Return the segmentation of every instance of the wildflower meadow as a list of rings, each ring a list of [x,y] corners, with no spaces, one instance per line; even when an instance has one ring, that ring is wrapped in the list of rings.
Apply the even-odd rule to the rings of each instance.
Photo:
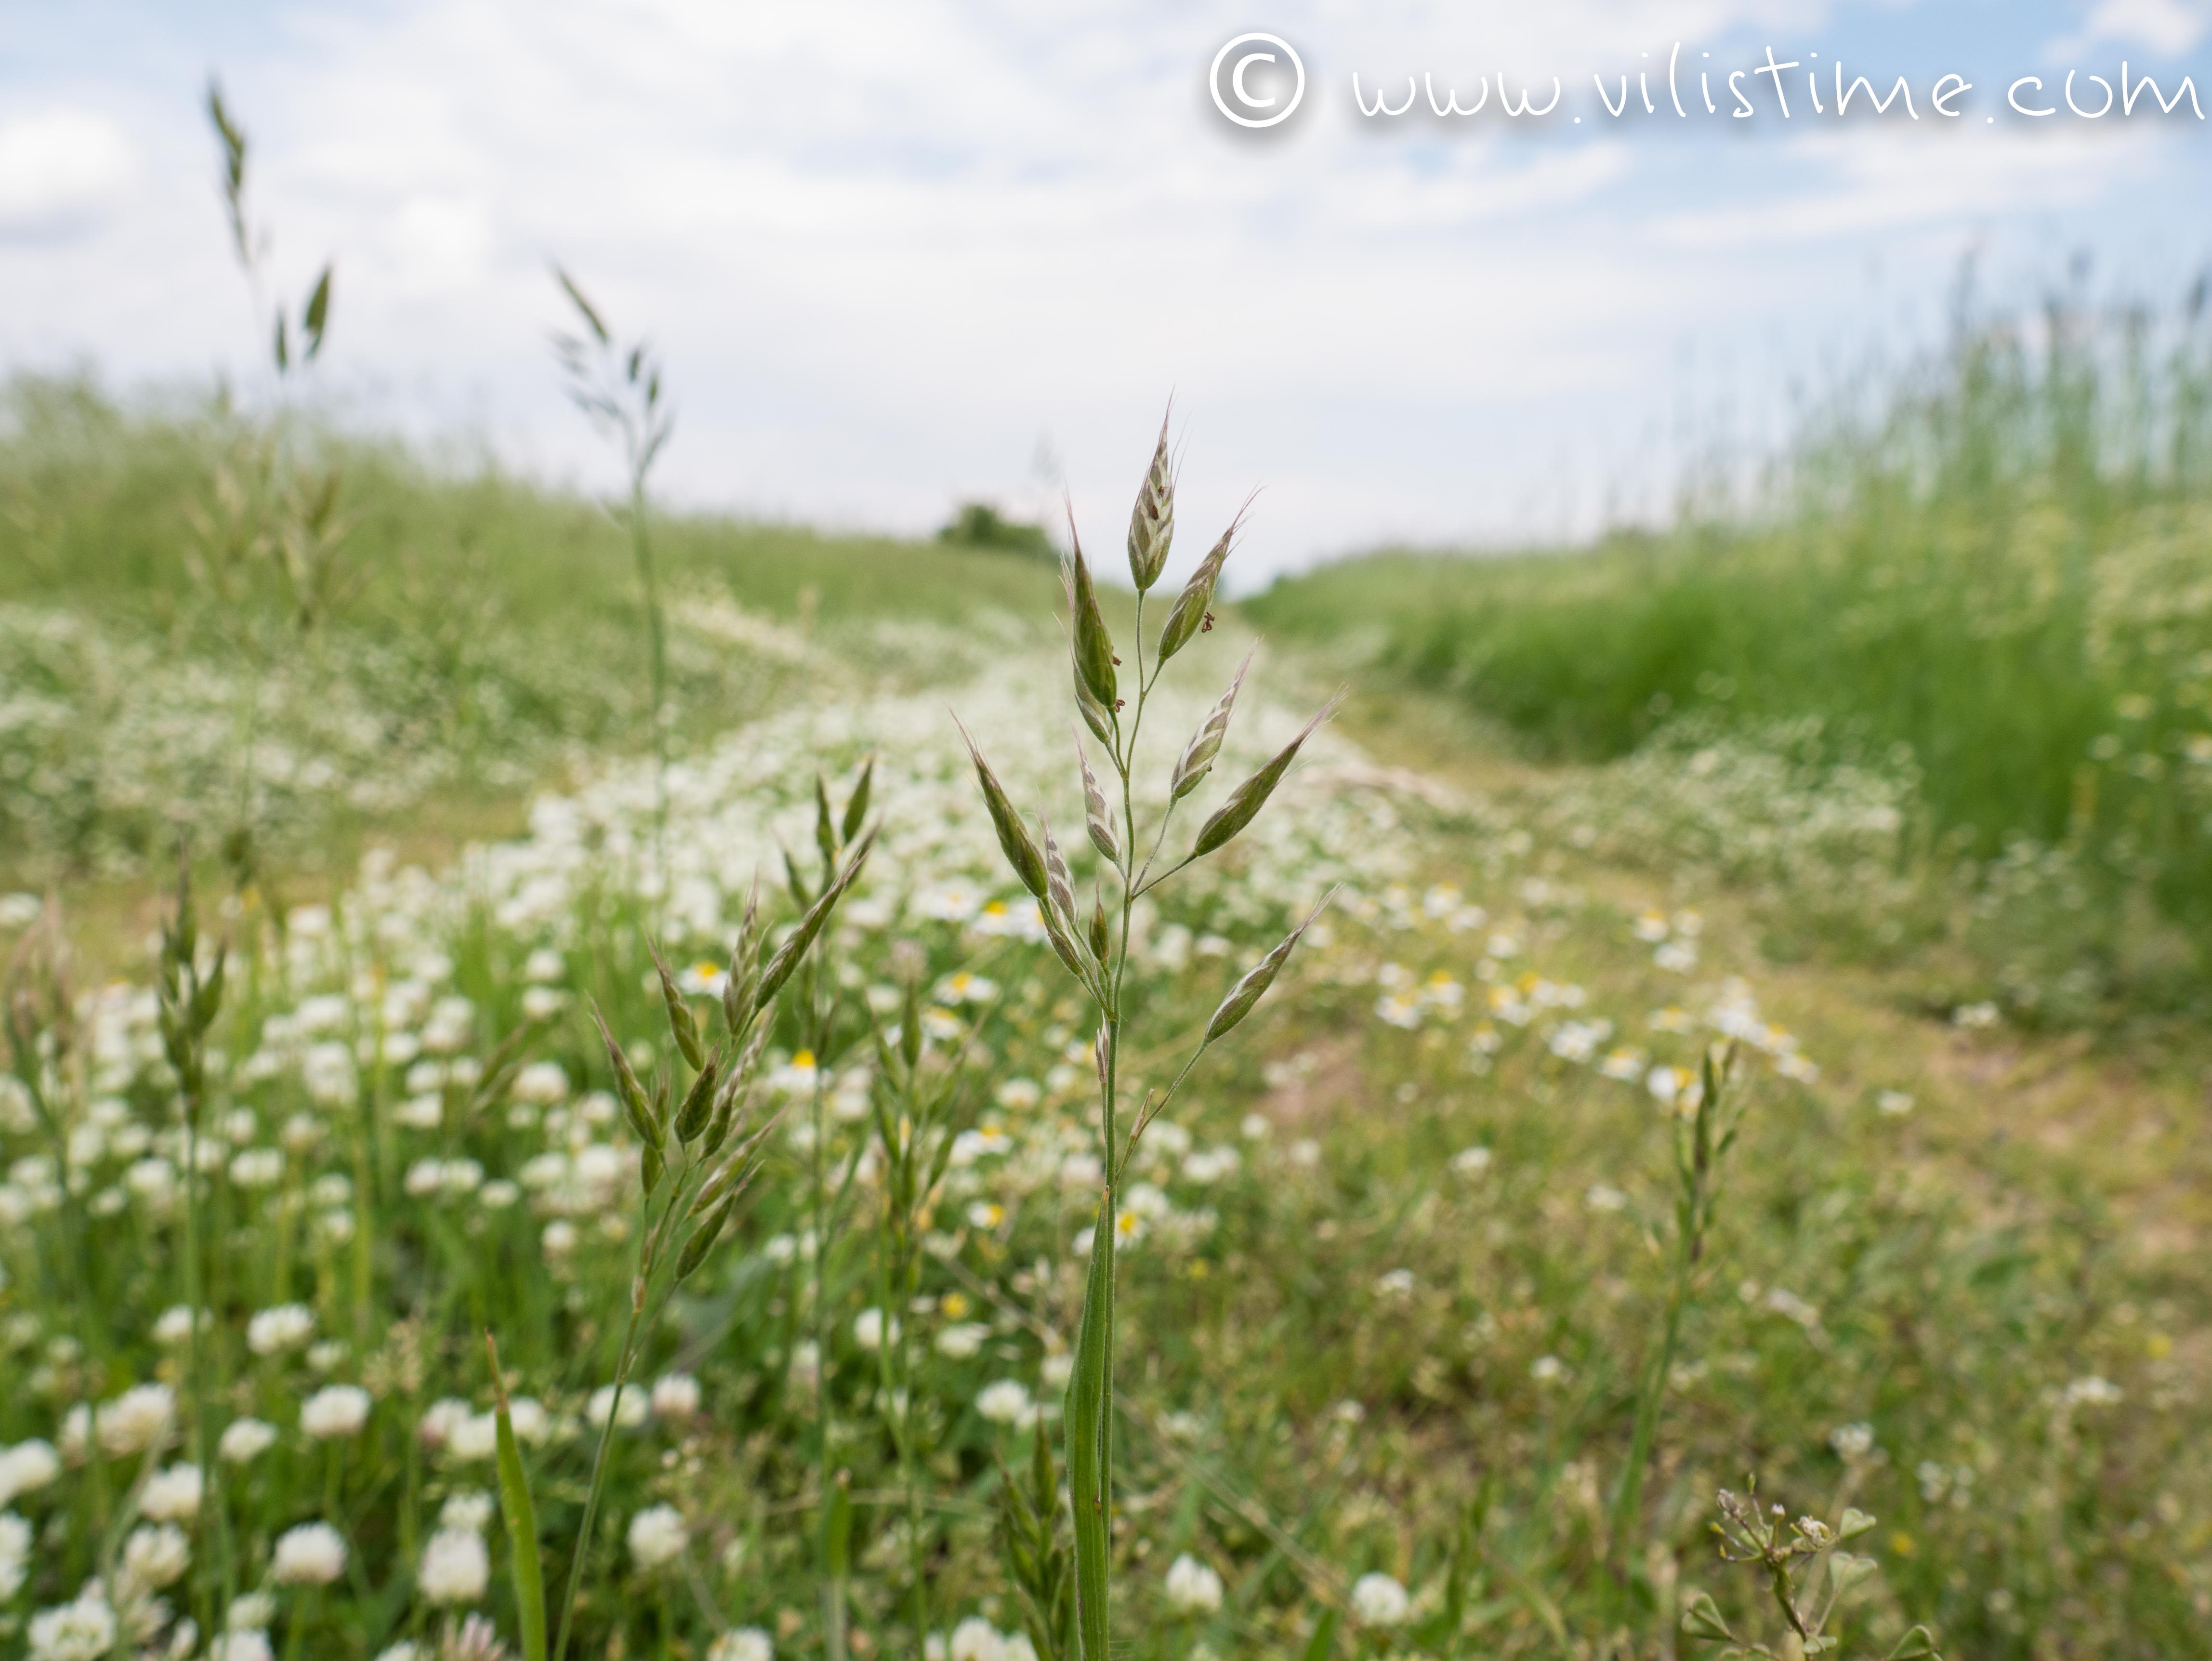
[[[2038,841],[1966,837],[1914,733],[1774,706],[1662,721],[1605,754],[1516,741],[1532,672],[1498,691],[1486,666],[1542,659],[1558,614],[1502,582],[1486,656],[1410,673],[1362,618],[1413,635],[1398,563],[1362,563],[1237,606],[1224,579],[1269,519],[1177,524],[1177,429],[1164,427],[1103,545],[892,543],[665,513],[652,491],[677,377],[568,272],[548,379],[621,447],[627,486],[609,507],[494,472],[459,478],[285,406],[125,405],[82,382],[17,380],[0,436],[0,881],[8,1064],[0,1098],[0,1656],[27,1661],[681,1658],[685,1661],[1229,1661],[1229,1658],[2171,1657],[2207,1653],[2212,1610],[2212,1304],[2203,1259],[2203,1066],[2182,961],[2153,989],[2095,942],[2186,934],[2192,830],[2116,877],[2147,767]],[[272,374],[289,388],[344,320],[344,270],[274,306]],[[257,258],[244,136],[212,96],[240,260]],[[2112,731],[2182,730],[2182,692]],[[2185,776],[2191,739],[2134,752]],[[1636,585],[1595,556],[1573,581]]]

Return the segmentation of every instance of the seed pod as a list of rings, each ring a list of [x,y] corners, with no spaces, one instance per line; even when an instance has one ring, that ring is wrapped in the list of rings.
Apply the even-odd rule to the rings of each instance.
[[[1280,752],[1234,789],[1225,802],[1202,825],[1194,845],[1194,859],[1212,853],[1232,840],[1259,812],[1304,744],[1316,728],[1335,712],[1342,695],[1332,699]]]
[[[1049,829],[1048,820],[1041,819],[1048,903],[1072,934],[1078,925],[1071,873],[1064,856]]]
[[[716,1099],[719,1057],[709,1057],[695,1080],[675,1117],[675,1128],[679,1141],[686,1146],[697,1140],[707,1126]]]
[[[910,978],[905,987],[899,1038],[900,1055],[910,1075],[918,1064],[921,1054],[924,1034],[922,1025],[918,979]]]
[[[651,949],[674,1041],[688,1063],[696,1069],[703,1065],[704,1050],[695,1017],[689,1005],[675,984],[657,946]]]
[[[726,1023],[732,1037],[741,1032],[757,1008],[755,999],[760,968],[759,950],[761,934],[758,879],[756,875],[737,940],[733,946],[722,1001]]]
[[[664,1136],[654,1119],[650,1101],[618,1043],[613,1038],[602,1013],[594,1002],[592,1012],[616,1077],[617,1091],[633,1130],[647,1147],[659,1147]]]
[[[1251,662],[1253,654],[1249,650],[1228,687],[1193,736],[1176,765],[1171,782],[1170,801],[1178,801],[1195,789],[1210,770],[1224,741],[1237,696]]]
[[[1121,858],[1118,839],[1113,823],[1111,810],[1104,793],[1089,763],[1087,753],[1079,736],[1076,740],[1085,799],[1086,830],[1092,844],[1103,858],[1118,868]]]
[[[680,1255],[676,1270],[676,1279],[679,1282],[687,1278],[700,1266],[735,1208],[738,1193],[732,1192],[700,1221]]]
[[[781,989],[825,924],[831,911],[857,879],[871,851],[874,838],[872,831],[849,855],[847,864],[807,911],[763,970],[756,996],[757,1004],[764,1007]]]
[[[1100,987],[1090,965],[1086,964],[1076,944],[1069,927],[1049,904],[1040,908],[1048,941],[1062,963],[1084,987],[1096,996],[1099,995]]]
[[[968,746],[1003,853],[1024,886],[1040,902],[1048,899],[1047,876],[1044,861],[1005,791],[967,731],[955,718]]]
[[[205,977],[199,979],[194,988],[191,1005],[191,1024],[196,1034],[204,1034],[211,1025],[219,1010],[224,983],[227,949],[219,945],[211,967]]]
[[[1073,681],[1077,705],[1085,722],[1101,743],[1113,749],[1115,744],[1113,713],[1093,697],[1085,684],[1079,664],[1074,666]]]
[[[1112,642],[1097,599],[1091,577],[1079,543],[1062,569],[1069,607],[1073,658],[1079,678],[1098,704],[1110,710],[1118,700]]]
[[[1129,529],[1127,548],[1130,572],[1139,593],[1146,593],[1158,581],[1167,560],[1173,535],[1174,489],[1167,439],[1168,423],[1164,420],[1149,468],[1136,498]]]
[[[1241,977],[1209,1020],[1202,1043],[1212,1044],[1245,1019],[1271,986],[1301,937],[1333,897],[1333,889],[1304,920],[1260,963]]]
[[[1241,513],[1205,557],[1187,582],[1171,610],[1158,642],[1158,660],[1164,665],[1200,630],[1206,619],[1218,578],[1241,525]]]
[[[846,806],[840,830],[840,837],[842,843],[850,844],[858,835],[866,820],[871,797],[874,757],[872,753],[865,762],[860,777]]]

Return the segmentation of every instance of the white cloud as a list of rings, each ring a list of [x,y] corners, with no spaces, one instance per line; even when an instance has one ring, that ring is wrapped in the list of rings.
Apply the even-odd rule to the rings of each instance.
[[[2046,61],[2061,64],[2081,55],[2096,45],[2106,42],[2138,45],[2170,58],[2192,52],[2212,29],[2212,7],[2189,0],[2099,0],[2078,31],[2051,43],[2045,54]]]
[[[0,233],[46,233],[78,228],[112,204],[131,182],[137,161],[128,137],[113,121],[99,113],[59,107],[0,119]]]
[[[808,6],[685,0],[404,0],[392,6],[295,11],[262,59],[224,64],[229,96],[255,139],[252,200],[275,231],[276,292],[297,296],[326,257],[338,267],[331,334],[318,372],[353,406],[422,431],[466,418],[524,465],[603,479],[607,461],[558,392],[544,338],[561,310],[546,263],[572,268],[626,331],[647,331],[665,354],[680,418],[663,479],[674,496],[838,523],[927,528],[960,494],[1030,497],[1030,457],[1048,433],[1086,514],[1119,516],[1169,390],[1188,425],[1186,522],[1208,524],[1264,482],[1253,560],[1287,563],[1373,538],[1561,530],[1598,510],[1582,481],[1663,472],[1683,346],[1750,333],[1830,334],[1867,314],[1847,250],[1909,225],[1929,287],[1977,227],[2103,210],[2105,192],[2175,186],[2176,148],[2054,133],[1903,146],[1869,132],[1821,144],[1767,131],[1723,142],[1612,126],[1513,137],[1481,123],[1383,131],[1349,111],[1349,70],[1580,75],[1664,59],[1674,40],[1715,46],[1753,27],[1808,40],[1831,9],[1788,0],[1578,0],[1479,10],[1437,0],[1284,0],[1267,21],[1309,55],[1314,106],[1264,143],[1231,134],[1210,110],[1202,73],[1221,40],[1252,25],[1243,0],[818,0]],[[129,86],[139,180],[66,244],[0,240],[0,359],[52,360],[96,350],[118,378],[240,368],[253,352],[189,84]]]

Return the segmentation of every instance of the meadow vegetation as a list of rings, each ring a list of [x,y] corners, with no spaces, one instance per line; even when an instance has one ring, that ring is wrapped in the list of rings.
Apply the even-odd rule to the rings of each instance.
[[[1478,559],[1387,552],[1279,583],[1248,608],[1265,626],[1316,642],[1399,681],[1462,699],[1535,757],[1619,762],[1639,837],[1657,853],[1776,881],[1776,940],[1802,952],[1817,934],[1856,955],[1938,961],[1930,1001],[1996,1003],[2019,1019],[2071,1025],[2197,1019],[2208,1007],[2203,938],[2212,911],[2212,616],[2203,565],[2212,527],[2212,332],[2202,281],[2175,307],[2094,307],[2070,284],[2031,316],[1995,314],[1963,295],[1948,345],[1904,368],[1869,376],[1809,411],[1793,447],[1750,494],[1686,508],[1677,528],[1613,537],[1594,551]],[[1842,834],[1849,848],[1808,864],[1808,844]],[[1808,931],[1803,908],[1839,914]],[[1729,797],[1779,809],[1729,812]]]
[[[2048,356],[1985,328],[1903,394],[1808,441],[1785,511],[1568,559],[1361,562],[1216,611],[1214,587],[1247,526],[1176,556],[1168,435],[1136,493],[1124,592],[995,520],[923,545],[666,514],[649,499],[659,374],[569,283],[571,390],[626,446],[629,491],[605,506],[225,398],[115,402],[82,380],[10,382],[0,443],[0,944],[7,952],[0,1188],[0,1657],[217,1658],[1085,1661],[1207,1658],[2166,1657],[2206,1653],[2212,1605],[2212,1303],[2203,1268],[2201,1049],[2071,1048],[2034,1027],[2193,1008],[2203,770],[2197,336],[2160,356],[2055,313]],[[2116,388],[2146,387],[2133,450]]]

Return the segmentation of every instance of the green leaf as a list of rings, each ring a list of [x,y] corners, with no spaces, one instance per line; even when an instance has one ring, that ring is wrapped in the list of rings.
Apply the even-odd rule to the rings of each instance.
[[[1710,1595],[1701,1591],[1692,1593],[1685,1607],[1680,1623],[1682,1630],[1691,1637],[1708,1641],[1733,1642],[1735,1637]]]
[[[1925,1626],[1917,1625],[1905,1633],[1888,1653],[1887,1661],[1942,1661],[1930,1633]]]
[[[1323,1609],[1303,1654],[1303,1661],[1326,1661],[1331,1652],[1334,1637],[1340,1618],[1340,1611],[1333,1606]]]
[[[510,1407],[491,1334],[487,1333],[495,1397],[497,1468],[501,1511],[508,1539],[523,1661],[545,1661],[547,1651],[546,1609],[534,1506],[511,1419]]]
[[[1109,1661],[1108,1507],[1110,1502],[1110,1473],[1107,1467],[1106,1441],[1113,1272],[1113,1209],[1111,1188],[1103,1192],[1093,1234],[1089,1273],[1066,1402],[1066,1439],[1076,1550],[1078,1622],[1083,1661]]]

